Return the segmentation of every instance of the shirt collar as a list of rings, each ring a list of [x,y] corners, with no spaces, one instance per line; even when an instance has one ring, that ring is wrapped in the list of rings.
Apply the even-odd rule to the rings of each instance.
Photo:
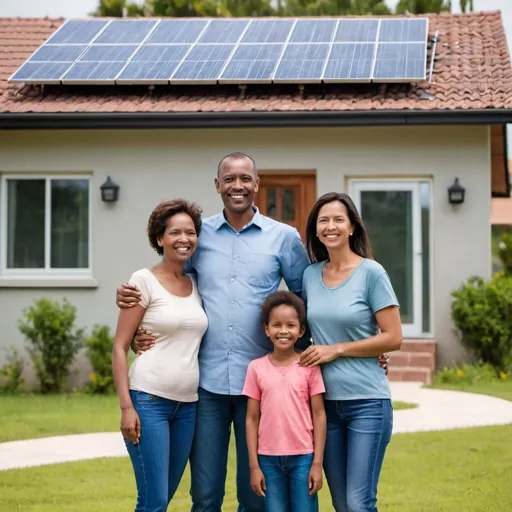
[[[257,207],[253,206],[254,215],[252,219],[243,229],[245,229],[254,224],[256,226],[261,229],[262,227],[263,216],[260,213]],[[219,215],[218,213],[214,228],[217,232],[223,225],[229,225],[223,210]]]

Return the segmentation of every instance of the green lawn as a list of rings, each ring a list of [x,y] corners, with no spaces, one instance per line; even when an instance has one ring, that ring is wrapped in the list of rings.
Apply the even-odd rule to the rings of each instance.
[[[57,435],[97,432],[118,431],[120,417],[116,395],[100,396],[77,393],[65,395],[54,395],[44,396],[31,394],[16,396],[0,396],[0,442],[43,437]],[[394,402],[394,410],[416,407],[416,405],[402,402]]]
[[[394,435],[389,448],[381,478],[379,504],[379,512],[507,512],[512,510],[512,495],[509,491],[512,462],[512,425],[438,432]],[[25,512],[112,512],[133,510],[135,495],[134,479],[128,458],[97,460],[0,472],[0,512],[20,511]],[[117,429],[118,415],[115,397],[92,397],[78,394],[67,397],[42,397],[36,396],[0,397],[0,436],[5,440],[63,433],[88,432]],[[169,509],[175,512],[190,512],[190,500],[188,495],[189,477],[187,473]],[[234,449],[230,453],[228,479],[224,510],[230,512],[236,510],[234,480]],[[505,385],[485,388],[489,394],[512,398],[512,382]],[[328,491],[325,487],[320,494],[322,511],[331,510]]]
[[[512,380],[507,380],[505,381],[499,381],[488,383],[481,383],[472,385],[454,384],[445,384],[428,386],[437,389],[442,389],[469,392],[490,395],[510,401],[512,401]]]

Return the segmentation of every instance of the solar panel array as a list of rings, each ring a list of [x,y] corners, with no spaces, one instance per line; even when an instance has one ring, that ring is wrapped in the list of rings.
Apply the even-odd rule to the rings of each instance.
[[[95,84],[252,83],[384,82],[411,82],[425,79],[428,18],[358,18],[236,19],[178,19],[68,20],[22,65],[8,81],[38,84]]]

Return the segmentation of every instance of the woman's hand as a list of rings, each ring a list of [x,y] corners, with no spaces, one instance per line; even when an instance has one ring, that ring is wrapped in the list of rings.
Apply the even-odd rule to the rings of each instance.
[[[330,362],[339,357],[338,349],[336,345],[312,345],[303,352],[300,357],[300,362],[301,366],[314,366],[325,363]]]
[[[137,413],[133,407],[128,407],[130,408],[122,409],[121,424],[121,430],[123,437],[129,440],[134,444],[138,444],[140,439],[141,430],[140,425],[140,421],[139,417]]]
[[[309,475],[309,494],[312,495],[316,493],[321,489],[323,485],[322,464],[320,463],[313,463],[310,470]]]
[[[251,468],[250,473],[250,483],[251,487],[255,493],[259,496],[264,497],[265,495],[266,486],[265,479],[263,473],[259,467],[257,468]]]

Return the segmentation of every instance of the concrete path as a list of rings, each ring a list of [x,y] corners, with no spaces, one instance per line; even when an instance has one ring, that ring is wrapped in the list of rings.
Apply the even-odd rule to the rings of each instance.
[[[395,411],[394,418],[394,433],[401,433],[508,424],[512,422],[512,402],[483,395],[450,391],[423,389],[419,383],[391,382],[393,400],[419,404],[419,408]],[[119,457],[127,455],[125,445],[119,432],[73,435],[0,443],[0,470],[4,470],[105,457]]]

